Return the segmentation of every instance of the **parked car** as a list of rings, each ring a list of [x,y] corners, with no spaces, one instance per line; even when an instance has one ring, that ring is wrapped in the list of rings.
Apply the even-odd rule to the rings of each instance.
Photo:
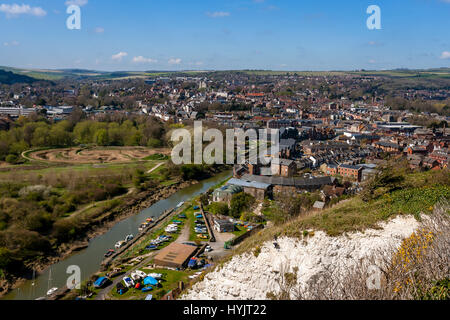
[[[209,252],[213,251],[212,247],[210,245],[206,246],[205,251],[205,252]]]

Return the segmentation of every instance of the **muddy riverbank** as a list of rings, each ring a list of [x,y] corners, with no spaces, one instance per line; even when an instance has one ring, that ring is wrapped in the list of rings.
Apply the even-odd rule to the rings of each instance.
[[[34,263],[31,270],[36,270],[36,278],[32,281],[33,272],[29,272],[20,278],[16,278],[2,285],[7,286],[10,293],[3,292],[3,299],[27,300],[42,297],[50,287],[63,287],[67,278],[67,268],[74,265],[81,267],[82,280],[86,279],[98,270],[104,257],[104,253],[113,247],[117,241],[123,239],[129,234],[137,234],[139,225],[148,218],[158,219],[165,211],[175,208],[182,201],[187,201],[193,197],[202,193],[226,179],[231,175],[230,171],[214,172],[212,177],[199,181],[180,181],[170,186],[156,188],[151,191],[127,194],[121,198],[121,204],[115,208],[99,215],[89,226],[89,230],[83,230],[83,236],[76,241],[63,245],[54,256],[48,257],[38,263]]]
[[[54,254],[38,261],[29,264],[25,267],[35,271],[37,275],[49,267],[49,266],[69,257],[73,254],[86,248],[89,246],[89,240],[105,233],[114,225],[123,220],[144,210],[160,200],[165,199],[182,189],[198,183],[195,179],[190,181],[179,181],[169,186],[127,195],[122,198],[124,203],[113,209],[106,212],[96,219],[91,223],[89,229],[85,232],[83,237],[71,242],[62,244]],[[23,282],[32,278],[32,273],[0,280],[0,299],[11,290],[21,286]]]

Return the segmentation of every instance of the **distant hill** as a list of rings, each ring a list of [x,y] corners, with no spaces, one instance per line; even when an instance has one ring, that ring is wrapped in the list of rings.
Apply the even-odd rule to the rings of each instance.
[[[55,81],[69,79],[79,80],[81,79],[104,80],[143,79],[149,77],[172,76],[197,76],[201,75],[210,76],[217,76],[228,75],[236,73],[257,76],[295,75],[304,76],[341,76],[346,75],[375,76],[402,79],[415,79],[419,78],[426,79],[450,79],[450,68],[414,69],[373,70],[363,70],[345,71],[341,70],[327,71],[287,71],[265,70],[211,70],[195,71],[191,70],[177,71],[105,71],[78,69],[22,69],[3,66],[0,66],[0,70],[14,74],[19,77],[22,76],[37,80],[44,80]],[[24,78],[20,82],[29,81]],[[0,83],[4,83],[1,79]]]
[[[17,74],[9,71],[0,70],[0,83],[3,84],[7,84],[9,85],[17,83],[32,83],[38,80],[24,75]]]

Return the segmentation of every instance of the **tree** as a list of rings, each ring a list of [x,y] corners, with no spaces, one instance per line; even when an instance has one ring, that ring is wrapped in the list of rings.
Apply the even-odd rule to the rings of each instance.
[[[106,129],[100,129],[96,131],[94,138],[96,144],[100,146],[107,146],[109,142],[108,139],[109,141],[108,133]]]
[[[8,249],[4,247],[0,247],[0,267],[1,269],[5,269],[8,267],[12,260],[12,254]]]
[[[229,216],[229,208],[227,204],[225,203],[219,202],[215,202],[210,205],[209,204],[208,210],[214,214],[217,215]]]
[[[230,205],[230,210],[231,216],[237,219],[241,216],[242,212],[246,210],[249,210],[252,205],[254,204],[255,200],[255,198],[249,194],[248,194],[244,192],[239,192],[241,193],[234,194],[231,200]]]

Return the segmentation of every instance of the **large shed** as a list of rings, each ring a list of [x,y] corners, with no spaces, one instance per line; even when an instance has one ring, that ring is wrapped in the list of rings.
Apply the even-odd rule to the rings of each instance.
[[[154,264],[165,267],[176,268],[181,268],[185,267],[190,259],[196,252],[197,248],[193,246],[176,243],[172,243],[158,253],[154,259]]]

